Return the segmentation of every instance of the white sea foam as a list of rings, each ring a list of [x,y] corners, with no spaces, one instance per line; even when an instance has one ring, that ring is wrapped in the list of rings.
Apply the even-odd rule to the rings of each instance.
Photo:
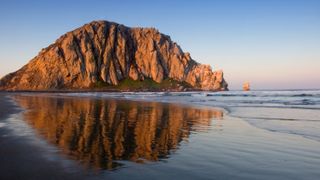
[[[1,128],[6,126],[6,123],[0,123],[0,128]]]
[[[172,102],[191,103],[205,105],[209,106],[230,107],[272,107],[293,108],[316,109],[320,109],[320,90],[314,90],[312,91],[251,91],[247,92],[239,91],[214,92],[125,92],[121,93],[115,92],[105,92],[83,93],[77,93],[59,94],[65,96],[95,97],[104,98],[118,98],[136,100],[158,101],[163,102]]]

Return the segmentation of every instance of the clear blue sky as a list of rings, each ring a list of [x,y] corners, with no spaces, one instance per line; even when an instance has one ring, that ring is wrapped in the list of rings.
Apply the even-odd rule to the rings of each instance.
[[[202,0],[194,1],[182,0],[142,1],[116,0],[94,1],[95,0],[59,1],[35,0],[31,1],[1,0],[0,5],[0,77],[19,68],[35,56],[43,48],[51,44],[60,36],[66,32],[94,20],[108,20],[131,26],[155,27],[163,33],[167,34],[182,47],[184,51],[191,53],[192,58],[201,63],[209,64],[215,69],[224,69],[226,80],[229,82],[231,89],[239,89],[244,81],[250,81],[253,88],[260,89],[269,88],[273,89],[294,88],[320,88],[320,0]]]

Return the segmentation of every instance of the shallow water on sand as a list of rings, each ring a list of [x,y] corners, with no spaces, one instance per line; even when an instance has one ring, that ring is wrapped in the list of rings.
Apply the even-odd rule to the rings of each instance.
[[[125,93],[71,93],[66,95],[70,96],[83,97],[110,98],[137,100],[180,103],[185,104],[199,105],[213,107],[221,107],[227,110],[230,116],[238,117],[251,123],[251,125],[271,131],[293,134],[320,141],[320,90],[291,90],[289,91],[249,91],[245,92],[241,91],[211,92],[146,92],[133,93],[131,92]]]
[[[187,141],[188,137],[194,132],[204,132],[208,131],[210,122],[213,118],[220,119],[224,116],[222,111],[207,109],[199,109],[171,104],[143,102],[138,102],[111,100],[101,100],[86,98],[83,99],[75,98],[29,97],[19,96],[15,97],[16,102],[24,108],[29,110],[24,113],[23,117],[32,128],[36,129],[39,134],[53,144],[59,147],[64,154],[70,155],[71,158],[79,161],[87,166],[102,169],[114,169],[123,165],[119,160],[125,160],[140,163],[158,161],[166,158],[179,147],[180,141]]]
[[[86,178],[142,179],[255,179],[320,179],[320,143],[317,138],[318,111],[313,108],[272,108],[263,106],[258,109],[248,106],[235,107],[231,106],[225,106],[228,111],[218,108],[207,107],[209,101],[201,101],[207,97],[212,100],[214,96],[200,94],[189,96],[174,97],[174,101],[182,104],[162,103],[170,101],[171,96],[161,96],[149,94],[143,98],[131,95],[133,100],[142,99],[146,101],[133,101],[123,100],[107,97],[102,93],[93,95],[80,95],[85,97],[72,97],[64,95],[18,95],[12,96],[16,103],[27,110],[22,115],[21,123],[25,123],[35,131],[23,136],[34,136],[47,142],[59,150],[54,156],[58,155],[62,158],[73,161],[83,167],[84,171],[95,172]],[[305,135],[307,130],[311,132],[312,137]],[[199,103],[191,103],[191,99]],[[156,100],[164,102],[149,102]],[[289,124],[293,122],[299,122],[298,124]],[[302,128],[303,132],[297,134]],[[301,125],[298,120],[303,120]],[[288,132],[288,128],[293,130]],[[14,131],[19,134],[19,130]]]

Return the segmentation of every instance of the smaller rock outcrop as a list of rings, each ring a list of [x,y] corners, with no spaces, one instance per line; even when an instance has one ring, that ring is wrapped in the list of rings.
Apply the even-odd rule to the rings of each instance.
[[[250,91],[250,86],[249,82],[245,82],[243,85],[243,91]]]

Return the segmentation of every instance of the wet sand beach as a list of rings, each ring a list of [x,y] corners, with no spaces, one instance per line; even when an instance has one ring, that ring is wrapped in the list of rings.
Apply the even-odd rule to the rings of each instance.
[[[205,98],[210,100],[210,96],[191,96],[192,103],[183,103],[177,99],[172,102],[156,102],[154,95],[150,94],[144,99],[138,96],[131,100],[120,98],[89,96],[67,96],[63,94],[19,94],[0,95],[1,103],[0,154],[0,179],[299,179],[318,179],[320,175],[320,142],[314,139],[296,134],[277,131],[260,126],[255,126],[257,121],[262,122],[263,118],[272,120],[272,127],[277,125],[274,121],[276,115],[289,116],[283,113],[285,109],[260,108],[258,112],[254,107],[238,109],[230,108],[231,113],[223,109],[208,106],[201,98]],[[305,111],[310,115],[309,119],[317,120],[317,111]],[[302,120],[302,112],[292,109],[287,114],[300,114]],[[188,99],[187,97],[178,95],[178,98]],[[239,117],[233,117],[233,113],[238,113]],[[246,121],[240,117],[251,118]],[[163,100],[167,97],[160,97],[159,99]],[[195,100],[204,104],[195,103]]]
[[[21,108],[14,104],[7,94],[2,93],[0,96],[0,122],[2,125],[0,128],[0,179],[49,179],[78,179],[85,176],[77,166],[66,163],[61,158],[57,157],[51,153],[48,147],[43,147],[44,143],[35,142],[34,136],[25,136],[22,132],[18,132],[8,127],[15,123],[20,124],[19,120],[13,120],[18,117],[18,113],[22,111]],[[55,161],[47,157],[48,153],[53,158],[57,158]],[[21,125],[19,130],[24,129]]]

